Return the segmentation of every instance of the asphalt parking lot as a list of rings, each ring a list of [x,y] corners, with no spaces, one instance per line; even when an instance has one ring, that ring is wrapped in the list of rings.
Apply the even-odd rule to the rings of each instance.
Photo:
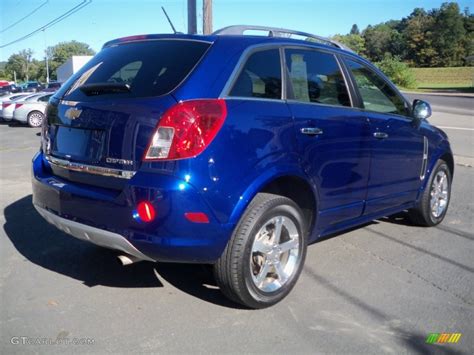
[[[0,353],[112,352],[211,353],[405,353],[473,354],[474,350],[474,169],[466,164],[456,166],[451,205],[444,223],[435,228],[428,229],[411,226],[403,214],[379,220],[365,226],[310,245],[303,274],[290,296],[275,307],[257,311],[242,309],[226,300],[220,293],[206,267],[142,262],[124,268],[116,261],[115,253],[69,237],[48,224],[37,213],[31,205],[30,162],[39,145],[38,129],[2,124],[0,128],[0,161],[1,165],[0,196],[1,212],[0,247]],[[455,137],[454,150],[464,157],[474,157],[473,131],[446,130]],[[450,109],[451,113],[435,112],[433,121],[459,128],[461,124],[473,125],[467,114]],[[463,333],[458,344],[432,345],[425,342],[428,333]],[[63,339],[62,344],[33,344],[38,339]],[[66,344],[66,339],[79,342]]]

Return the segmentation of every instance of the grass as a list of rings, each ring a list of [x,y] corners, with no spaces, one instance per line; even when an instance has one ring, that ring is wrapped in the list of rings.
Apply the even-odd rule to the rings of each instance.
[[[415,76],[418,85],[416,90],[427,91],[448,91],[467,92],[471,93],[474,92],[474,67],[453,67],[449,68],[411,68],[411,69]]]

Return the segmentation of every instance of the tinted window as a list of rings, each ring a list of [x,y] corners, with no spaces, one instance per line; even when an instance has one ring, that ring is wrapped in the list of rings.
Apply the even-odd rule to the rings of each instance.
[[[42,96],[40,95],[36,95],[28,97],[24,100],[27,101],[35,101],[40,97]]]
[[[48,102],[50,98],[52,95],[52,94],[50,95],[46,95],[39,98],[38,101],[43,102]]]
[[[88,101],[107,97],[120,98],[159,96],[167,93],[174,89],[190,72],[203,55],[209,46],[209,43],[180,40],[156,40],[152,41],[134,42],[105,48],[95,56],[77,73],[64,84],[55,96],[75,101]],[[130,92],[107,93],[97,96],[87,96],[78,88],[84,84],[97,84],[99,83],[122,83],[130,85]]]
[[[349,60],[345,60],[351,70],[362,98],[363,104],[365,109],[372,111],[384,113],[391,113],[403,115],[407,114],[404,100],[400,96],[386,81],[373,71],[367,67],[359,63]]]
[[[334,55],[316,51],[293,49],[285,49],[287,66],[290,77],[293,90],[294,99],[299,101],[319,103],[332,105],[351,106],[349,95],[344,79]]]
[[[249,57],[237,79],[229,95],[229,96],[262,98],[273,99],[281,99],[282,86],[280,58],[278,49],[271,49],[273,50],[260,51],[253,54]]]

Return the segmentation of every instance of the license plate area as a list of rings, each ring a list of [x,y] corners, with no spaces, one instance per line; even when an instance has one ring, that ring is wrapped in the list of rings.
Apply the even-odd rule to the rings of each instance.
[[[57,126],[55,134],[54,142],[52,146],[52,155],[57,157],[80,161],[98,163],[104,155],[105,139],[105,131],[103,130],[75,128],[64,126]]]

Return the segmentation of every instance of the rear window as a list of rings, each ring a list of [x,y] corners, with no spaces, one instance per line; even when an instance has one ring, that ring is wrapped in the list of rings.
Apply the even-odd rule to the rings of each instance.
[[[159,96],[168,93],[178,86],[196,65],[211,44],[205,42],[181,40],[149,40],[151,41],[136,42],[113,46],[105,48],[95,56],[77,73],[70,78],[61,88],[55,96],[68,100],[79,101],[89,101],[97,99],[112,98],[133,98]],[[126,84],[131,89],[127,92],[104,92],[96,96],[88,96],[79,89],[83,84]]]

